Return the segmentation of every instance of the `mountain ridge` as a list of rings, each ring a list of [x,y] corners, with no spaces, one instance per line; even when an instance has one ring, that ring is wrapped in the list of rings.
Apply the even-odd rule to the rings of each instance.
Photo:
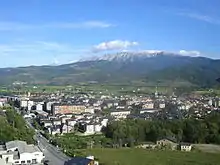
[[[122,83],[124,82],[132,84],[135,80],[145,84],[161,82],[168,84],[168,85],[173,82],[181,82],[181,84],[200,86],[204,87],[209,86],[213,86],[217,84],[217,80],[220,76],[220,60],[217,60],[204,57],[197,57],[183,56],[174,53],[160,52],[147,52],[141,54],[140,52],[135,53],[124,52],[106,56],[96,59],[84,61],[80,61],[72,63],[55,66],[51,66],[47,65],[43,66],[35,66],[12,68],[4,68],[0,69],[0,84],[13,84],[14,81],[26,82],[30,84],[65,85],[81,82],[89,82],[94,81],[100,83]]]
[[[149,58],[159,56],[185,56],[180,53],[176,53],[167,51],[155,50],[144,50],[142,51],[129,51],[119,52],[112,54],[105,54],[101,56],[93,56],[89,58],[81,59],[80,58],[79,62],[88,61],[98,61],[102,60],[113,61],[123,61],[131,59],[140,58]],[[193,57],[200,57],[198,56],[190,56]]]

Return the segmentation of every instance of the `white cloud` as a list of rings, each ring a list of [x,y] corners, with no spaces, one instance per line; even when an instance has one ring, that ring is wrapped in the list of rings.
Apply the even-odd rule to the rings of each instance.
[[[220,24],[220,20],[210,16],[206,15],[199,14],[195,13],[187,13],[183,12],[185,13],[179,13],[180,15],[190,17],[190,18],[205,22],[213,24],[218,24],[219,25]]]
[[[105,28],[114,27],[115,25],[101,21],[87,21],[83,22],[61,22],[55,23],[37,24],[28,24],[16,22],[0,22],[0,31],[4,31],[19,30],[37,29],[52,28],[68,29],[85,28]]]
[[[161,50],[143,50],[142,52],[146,53],[150,53],[154,54],[155,53],[160,53],[164,51]]]
[[[184,50],[180,50],[179,53],[180,55],[189,56],[200,56],[201,54],[201,52],[195,50],[191,51]]]
[[[133,42],[129,41],[125,40],[126,41],[120,40],[112,40],[114,41],[103,42],[99,44],[94,46],[93,48],[93,52],[98,52],[112,50],[123,50],[128,48],[134,46],[138,45],[138,42],[132,41]]]

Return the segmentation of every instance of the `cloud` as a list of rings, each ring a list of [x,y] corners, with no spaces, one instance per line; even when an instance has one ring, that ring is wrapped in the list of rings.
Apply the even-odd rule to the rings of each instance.
[[[195,50],[191,51],[184,50],[180,50],[179,53],[180,55],[189,56],[201,56],[201,52]]]
[[[92,51],[94,52],[98,52],[112,50],[123,50],[133,46],[137,46],[138,44],[138,42],[132,41],[133,42],[129,41],[125,40],[126,41],[120,40],[112,40],[114,41],[103,42],[99,44],[94,46]]]
[[[0,22],[0,31],[4,31],[19,30],[28,30],[49,28],[66,29],[72,29],[83,28],[81,29],[90,28],[107,28],[117,26],[110,23],[108,23],[101,21],[86,21],[84,22],[62,22],[56,23],[38,24],[27,24],[16,22]]]
[[[220,20],[207,15],[205,15],[194,13],[179,13],[179,15],[186,16],[190,18],[205,22],[213,24],[217,24],[220,25]]]

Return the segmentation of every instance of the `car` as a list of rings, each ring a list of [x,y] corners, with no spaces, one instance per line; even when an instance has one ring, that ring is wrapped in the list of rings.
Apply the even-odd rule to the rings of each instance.
[[[49,165],[49,160],[45,160],[44,163],[44,165]]]

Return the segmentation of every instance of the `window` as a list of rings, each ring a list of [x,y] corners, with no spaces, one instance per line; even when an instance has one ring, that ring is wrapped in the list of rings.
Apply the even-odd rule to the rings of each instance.
[[[31,163],[31,160],[27,160],[27,163]]]
[[[26,163],[24,162],[26,161],[21,161],[22,164]]]
[[[36,159],[32,159],[32,163],[35,164],[37,163],[37,160]]]
[[[15,161],[15,164],[18,164],[19,162],[20,161]]]

